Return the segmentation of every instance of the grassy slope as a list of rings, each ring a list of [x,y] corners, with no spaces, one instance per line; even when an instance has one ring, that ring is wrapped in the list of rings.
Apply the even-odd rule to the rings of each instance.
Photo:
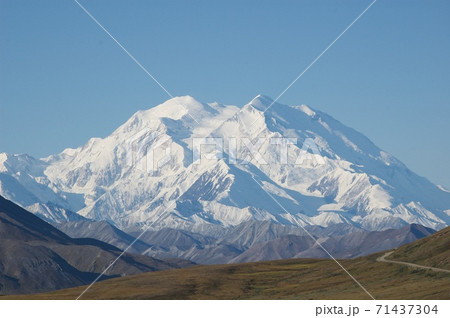
[[[388,259],[410,262],[418,264],[446,269],[450,270],[450,227],[448,227],[430,236],[409,244],[407,244],[395,250],[395,252]]]
[[[82,299],[368,299],[368,295],[332,260],[322,259],[292,259],[287,260],[225,265],[197,266],[189,268],[147,273],[104,281],[97,283],[84,295]],[[341,260],[341,264],[377,299],[450,299],[450,275],[446,273],[438,273],[425,270],[413,269],[403,265],[376,262],[376,258],[385,253],[378,253],[369,256],[351,260]],[[398,249],[391,258],[397,257],[401,260],[435,266],[440,265],[448,266],[448,246],[442,245],[449,240],[450,230],[447,228],[429,237],[407,245]],[[0,299],[75,299],[86,287],[79,287],[49,293],[34,295],[0,297]],[[396,256],[397,251],[406,258]]]
[[[329,260],[282,260],[277,261],[228,265],[196,266],[191,268],[149,273],[114,279],[97,283],[82,297],[86,299],[367,299],[368,297],[337,264]],[[406,266],[376,262],[375,258],[381,254],[377,254],[365,258],[342,261],[343,266],[357,279],[378,299],[449,299],[450,274],[410,269]],[[75,299],[85,288],[80,287],[37,295],[4,297],[6,298],[57,299]]]

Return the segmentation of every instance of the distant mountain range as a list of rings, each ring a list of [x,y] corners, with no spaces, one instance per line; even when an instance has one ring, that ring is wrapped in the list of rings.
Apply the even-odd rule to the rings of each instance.
[[[393,229],[382,231],[365,231],[354,227],[350,229],[348,225],[340,224],[326,228],[315,226],[309,226],[307,230],[317,238],[317,242],[307,235],[303,229],[281,225],[268,221],[249,221],[241,224],[222,233],[218,238],[190,232],[184,230],[167,228],[156,231],[145,232],[130,250],[157,258],[177,258],[190,260],[199,264],[214,264],[235,263],[292,258],[329,258],[323,247],[332,255],[337,258],[350,258],[362,256],[396,247],[422,238],[434,233],[434,230],[415,224],[405,226],[399,229]],[[79,221],[58,224],[54,225],[70,236],[80,238],[95,238],[121,248],[126,248],[135,238],[109,224],[105,221]],[[139,236],[142,232],[136,232],[134,236]]]
[[[200,235],[217,239],[244,224],[254,221],[266,221],[291,227],[345,225],[369,231],[399,229],[413,223],[434,229],[444,228],[450,221],[450,193],[414,173],[398,160],[373,144],[369,139],[326,114],[304,105],[288,106],[273,102],[270,98],[260,95],[241,108],[215,103],[202,103],[189,96],[175,98],[148,110],[138,112],[106,138],[93,138],[83,146],[41,159],[25,155],[0,154],[0,194],[50,222],[106,221],[126,232],[138,231],[149,225],[153,232],[164,229],[174,229]],[[223,140],[222,152],[195,162],[200,148],[194,141],[208,137]],[[148,153],[163,146],[170,150],[169,158],[156,169],[154,164],[159,160],[149,160]],[[230,254],[234,247],[233,243],[228,250],[223,244],[219,253]]]
[[[39,218],[0,196],[0,295],[9,294],[35,293],[89,284],[120,255],[122,251],[114,246],[91,238],[73,239]],[[164,261],[141,255],[127,253],[120,258],[105,274],[102,279],[135,274],[143,272],[177,268],[192,265],[190,262],[179,260]]]

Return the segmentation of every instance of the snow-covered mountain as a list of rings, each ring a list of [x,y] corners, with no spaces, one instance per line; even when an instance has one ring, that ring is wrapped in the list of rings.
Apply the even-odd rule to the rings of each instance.
[[[276,223],[294,225],[317,225],[326,226],[337,223],[349,223],[368,230],[382,230],[417,223],[438,230],[450,223],[450,193],[414,173],[398,160],[380,149],[364,136],[327,115],[305,105],[288,106],[273,102],[270,98],[260,95],[241,108],[215,103],[202,103],[189,96],[178,97],[145,111],[139,111],[109,136],[103,139],[93,137],[83,146],[38,160],[26,155],[0,154],[0,195],[9,199],[54,222],[77,219],[75,215],[94,220],[107,220],[122,229],[138,229],[148,225],[155,229],[170,227],[211,235],[220,233],[221,229],[252,220],[271,220]]]

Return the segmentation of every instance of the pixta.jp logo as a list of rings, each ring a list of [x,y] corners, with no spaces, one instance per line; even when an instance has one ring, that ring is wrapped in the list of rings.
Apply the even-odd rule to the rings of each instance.
[[[126,158],[127,165],[148,173],[154,175],[166,164],[171,161],[171,155],[172,141],[168,136],[156,131],[152,131],[148,129],[144,129],[140,131],[127,141]]]
[[[296,138],[254,138],[256,139],[229,137],[230,138],[212,137],[191,137],[192,153],[192,164],[197,165],[211,160],[215,161],[225,159],[229,165],[242,164],[246,164],[267,165],[271,163],[276,163],[282,165],[294,165],[312,167],[325,164],[324,157],[321,156],[318,147],[312,138],[306,138],[300,146]],[[177,159],[173,157],[172,148],[173,142],[170,137],[160,132],[143,129],[127,141],[127,153],[126,160],[128,165],[153,175],[157,175],[163,166],[172,161]],[[190,144],[187,140],[185,144]]]
[[[229,164],[247,164],[251,162],[258,165],[269,165],[268,158],[275,158],[275,162],[282,165],[292,164],[301,166],[307,163],[311,166],[321,165],[325,164],[325,160],[320,154],[318,147],[312,138],[306,138],[300,148],[298,142],[297,138],[286,138],[282,137],[276,138],[256,138],[252,139],[245,137],[238,138],[234,137],[225,138],[215,137],[208,137],[206,138],[196,137],[192,139],[193,159],[193,164],[200,164],[206,160],[220,160],[226,158]]]

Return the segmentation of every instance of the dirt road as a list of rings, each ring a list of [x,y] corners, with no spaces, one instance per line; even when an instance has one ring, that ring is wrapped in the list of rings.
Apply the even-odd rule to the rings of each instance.
[[[391,251],[386,253],[382,256],[377,258],[378,263],[379,262],[382,262],[398,264],[404,265],[415,268],[431,270],[437,272],[441,272],[450,273],[450,270],[442,269],[428,266],[420,265],[412,263],[405,262],[399,261],[395,261],[386,259],[386,257],[390,256],[394,251]]]

